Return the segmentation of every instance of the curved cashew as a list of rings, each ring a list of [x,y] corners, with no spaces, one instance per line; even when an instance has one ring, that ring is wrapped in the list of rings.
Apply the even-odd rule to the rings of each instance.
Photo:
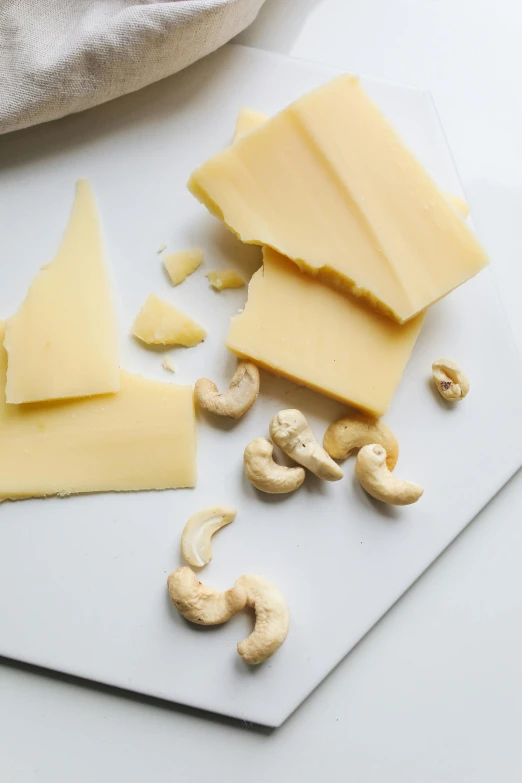
[[[380,444],[370,444],[361,448],[358,454],[355,467],[355,473],[365,491],[373,497],[382,502],[397,505],[408,505],[416,502],[423,494],[423,488],[411,482],[396,479],[386,466],[386,451]]]
[[[246,605],[254,609],[256,617],[254,631],[237,646],[238,652],[245,662],[251,664],[258,664],[263,662],[276,652],[286,639],[289,628],[289,611],[284,597],[274,585],[262,576],[254,575],[243,575],[236,580],[235,587],[246,592]]]
[[[257,399],[260,383],[258,367],[249,362],[241,362],[238,367],[231,381],[227,392],[220,394],[215,384],[208,379],[204,378],[198,380],[195,385],[195,398],[199,405],[210,412],[218,415],[239,418],[247,412]]]
[[[305,477],[305,470],[301,467],[287,467],[277,464],[273,459],[273,445],[267,438],[259,437],[249,443],[244,452],[244,467],[246,476],[252,485],[257,489],[264,492],[274,494],[289,493],[300,487]]]
[[[225,506],[206,508],[191,517],[186,524],[182,534],[181,543],[181,550],[184,558],[192,566],[201,567],[208,563],[212,558],[211,538],[216,531],[234,520],[237,512],[234,508]]]
[[[322,480],[335,481],[343,478],[343,472],[317,441],[305,417],[299,410],[290,409],[281,411],[274,416],[270,423],[270,435],[274,443],[296,462],[307,468]]]
[[[455,361],[444,358],[432,363],[432,369],[433,377],[437,388],[442,397],[448,401],[453,402],[461,400],[468,394],[470,387],[470,383],[468,379],[460,369],[459,365]]]
[[[397,440],[388,426],[382,420],[363,414],[355,413],[331,424],[326,431],[323,442],[324,448],[331,457],[337,459],[346,459],[354,450],[358,450],[364,446],[377,443],[383,446],[387,455],[387,468],[392,471],[397,462],[399,448]]]
[[[214,625],[224,623],[245,607],[247,599],[246,589],[236,584],[232,589],[223,592],[219,592],[201,583],[191,569],[187,567],[181,567],[168,576],[168,590],[172,602],[184,618],[192,622],[203,625]]]

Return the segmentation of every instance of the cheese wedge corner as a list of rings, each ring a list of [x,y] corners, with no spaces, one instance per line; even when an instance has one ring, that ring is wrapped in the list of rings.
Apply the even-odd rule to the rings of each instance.
[[[32,282],[25,299],[17,313],[7,320],[4,343],[9,356],[6,389],[7,401],[12,404],[88,396],[118,391],[120,384],[117,328],[110,283],[104,257],[102,235],[93,194],[88,180],[78,180],[73,209],[55,259],[42,268]]]

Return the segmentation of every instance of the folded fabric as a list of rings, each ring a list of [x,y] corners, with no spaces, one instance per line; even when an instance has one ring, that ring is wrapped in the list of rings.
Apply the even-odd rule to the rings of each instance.
[[[81,111],[143,87],[178,71],[218,48],[250,24],[255,18],[264,0],[171,0],[163,2],[148,0],[72,0],[6,0],[0,7],[0,132],[5,133]]]

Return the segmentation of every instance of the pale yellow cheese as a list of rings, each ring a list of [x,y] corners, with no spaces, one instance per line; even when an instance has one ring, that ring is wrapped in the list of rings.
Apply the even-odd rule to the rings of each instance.
[[[200,249],[193,249],[191,250],[185,250],[166,255],[163,259],[164,265],[167,272],[173,285],[176,286],[180,284],[201,265],[203,258],[203,251]]]
[[[255,110],[245,107],[239,110],[236,122],[233,139],[234,143],[239,138],[264,122],[268,119],[267,115]]]
[[[233,269],[227,269],[225,270],[217,270],[209,272],[207,276],[209,283],[215,290],[220,291],[225,289],[238,288],[245,286],[245,281],[243,277]]]
[[[269,115],[247,108],[241,108],[237,116],[235,132],[233,141],[235,141],[243,135],[269,119]],[[470,211],[469,206],[463,197],[457,196],[446,191],[441,191],[446,200],[464,217],[468,216]]]
[[[374,103],[370,100],[356,77],[342,76],[300,99],[195,170],[190,179],[188,188],[243,241],[271,246],[335,287],[359,295],[401,322],[406,321],[477,273],[488,263],[485,252],[465,222],[459,216]]]
[[[188,347],[193,347],[206,338],[206,331],[194,321],[176,308],[164,301],[154,294],[150,294],[135,320],[132,331],[135,336],[147,344],[170,345],[182,345]]]
[[[441,192],[446,199],[464,218],[468,217],[470,210],[469,206],[465,199],[450,193],[443,191]]]
[[[94,198],[88,180],[79,180],[73,210],[56,256],[51,263],[43,267],[31,284],[24,302],[16,314],[7,321],[5,344],[9,359],[6,389],[7,400],[11,403],[19,403],[94,395],[118,390],[120,386],[117,329],[109,281],[105,264],[101,231]]]
[[[121,372],[121,389],[118,393],[78,399],[23,405],[6,405],[4,391],[7,361],[6,352],[1,346],[5,327],[0,321],[0,500],[50,495],[121,490],[137,490],[191,487],[196,484],[196,434],[192,387],[156,382]]]
[[[402,326],[373,310],[355,298],[336,291],[299,270],[295,264],[272,250],[264,248],[264,267],[255,273],[249,285],[248,300],[243,313],[232,318],[226,346],[241,359],[245,357],[276,374],[293,380],[328,396],[379,416],[385,413],[389,406],[419,333],[423,319],[422,313]]]

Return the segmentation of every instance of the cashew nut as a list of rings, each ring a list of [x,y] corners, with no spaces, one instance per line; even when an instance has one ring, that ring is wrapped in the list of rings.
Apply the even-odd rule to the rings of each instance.
[[[423,488],[411,482],[396,479],[386,466],[386,450],[379,444],[370,444],[361,448],[358,454],[355,467],[355,473],[365,491],[373,497],[382,502],[397,505],[408,505],[416,502],[423,494]]]
[[[215,384],[208,379],[204,378],[198,380],[195,385],[195,398],[199,405],[210,412],[218,415],[239,418],[247,412],[257,399],[260,383],[258,367],[249,362],[241,362],[238,367],[231,381],[227,392],[220,394]]]
[[[305,470],[301,467],[287,467],[277,464],[273,458],[273,445],[267,438],[259,437],[247,444],[244,453],[244,467],[246,476],[252,485],[257,489],[267,493],[276,494],[289,493],[300,487],[305,477]]]
[[[270,435],[274,443],[296,462],[307,468],[322,480],[335,481],[343,478],[343,472],[317,441],[305,417],[299,410],[290,409],[281,411],[274,416],[270,423]]]
[[[172,602],[183,617],[192,622],[203,625],[214,625],[226,622],[245,607],[247,599],[246,589],[236,584],[233,588],[224,592],[219,592],[201,583],[191,569],[187,567],[183,567],[171,573],[168,579],[168,590]]]
[[[331,424],[326,431],[323,442],[324,448],[331,457],[337,459],[346,459],[354,450],[358,450],[364,446],[377,443],[381,445],[386,450],[387,458],[386,462],[389,470],[393,470],[397,462],[399,446],[397,440],[388,426],[381,420],[364,414],[354,413]]]
[[[278,589],[264,577],[256,575],[245,575],[238,578],[235,584],[236,588],[246,593],[246,605],[254,609],[256,617],[254,631],[237,646],[238,652],[245,662],[251,664],[258,664],[263,662],[276,652],[286,639],[289,628],[289,612],[285,599]]]
[[[193,515],[186,524],[182,534],[181,543],[181,550],[184,558],[192,566],[201,567],[208,563],[212,558],[211,538],[216,531],[234,520],[237,512],[235,508],[224,506],[207,508]]]
[[[442,358],[432,364],[433,377],[437,388],[442,397],[448,401],[453,402],[461,400],[468,394],[470,387],[470,383],[468,379],[461,370],[457,363],[446,358]]]

